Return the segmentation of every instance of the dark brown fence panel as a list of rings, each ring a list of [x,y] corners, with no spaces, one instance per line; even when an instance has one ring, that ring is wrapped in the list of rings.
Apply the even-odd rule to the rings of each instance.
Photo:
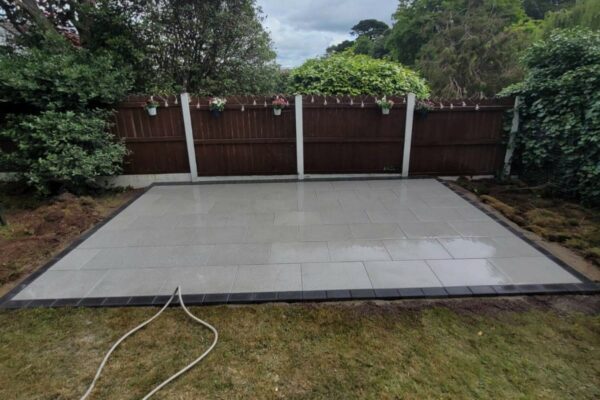
[[[296,173],[295,121],[293,98],[288,98],[290,106],[284,109],[280,116],[274,116],[270,100],[261,99],[254,105],[255,98],[229,98],[224,112],[218,118],[210,114],[207,98],[192,98],[190,108],[198,172],[199,176],[244,175],[263,175],[292,174]]]
[[[449,107],[450,102],[446,102],[443,109],[437,107],[425,116],[415,114],[411,149],[410,168],[410,175],[479,175],[492,174],[498,171],[502,166],[505,149],[503,141],[503,120],[506,110],[512,107],[511,100],[493,100],[476,104],[472,103],[458,106],[462,101],[454,103],[453,109]]]
[[[397,172],[401,171],[405,120],[405,106],[402,98],[394,98],[395,104],[389,115],[383,115],[372,97],[364,98],[354,97],[351,105],[348,97],[341,98],[339,103],[335,97],[320,97],[304,96],[303,120],[305,167],[305,173],[360,173]]]
[[[145,104],[149,97],[131,97],[121,104],[115,117],[113,133],[124,140],[130,153],[126,158],[124,164],[124,174],[133,174],[184,173],[189,172],[189,167],[181,109],[173,96],[166,98],[153,98],[160,103],[156,116],[149,116],[145,108]]]

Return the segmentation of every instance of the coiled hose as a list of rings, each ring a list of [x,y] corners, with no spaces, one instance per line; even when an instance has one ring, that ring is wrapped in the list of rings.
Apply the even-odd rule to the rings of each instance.
[[[116,348],[128,337],[144,327],[160,316],[163,311],[169,306],[177,294],[181,306],[187,315],[197,322],[208,328],[213,332],[214,336],[213,342],[207,350],[195,360],[161,383],[141,399],[146,400],[155,394],[165,386],[192,368],[210,353],[218,342],[218,332],[213,326],[192,314],[183,302],[180,286],[178,286],[164,306],[153,316],[128,332],[115,342],[103,359],[90,386],[80,400],[85,400],[91,393],[94,388],[96,383],[100,376],[103,369],[109,358]]]

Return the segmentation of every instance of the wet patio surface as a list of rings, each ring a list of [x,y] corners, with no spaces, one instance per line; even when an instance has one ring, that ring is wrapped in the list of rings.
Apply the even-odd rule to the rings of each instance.
[[[445,295],[490,290],[495,293],[502,287],[575,287],[584,283],[582,277],[566,269],[435,179],[370,180],[169,185],[153,187],[16,294],[13,299],[24,303],[34,300],[41,304],[112,304],[160,301],[180,284],[184,293],[204,300],[257,301],[381,296],[397,294]]]

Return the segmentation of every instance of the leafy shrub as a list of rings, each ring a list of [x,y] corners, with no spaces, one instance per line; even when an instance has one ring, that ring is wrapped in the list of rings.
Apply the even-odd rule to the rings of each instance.
[[[587,30],[567,30],[553,32],[547,39],[531,46],[524,59],[528,71],[523,81],[504,90],[502,94],[517,95],[521,98],[520,112],[521,122],[517,138],[516,154],[523,177],[534,182],[547,182],[554,192],[569,197],[578,198],[591,205],[600,205],[600,33]]]
[[[100,175],[111,175],[120,172],[119,165],[125,153],[124,145],[116,142],[107,132],[108,109],[122,98],[132,85],[129,70],[116,68],[113,57],[103,52],[91,52],[71,46],[62,38],[48,37],[37,47],[23,49],[17,52],[0,51],[0,105],[13,112],[0,118],[0,143],[4,142],[4,153],[0,149],[0,168],[6,171],[15,171],[23,182],[32,187],[40,194],[47,195],[62,189],[80,192],[95,185],[95,178]]]
[[[373,95],[398,94],[412,92],[420,98],[425,98],[429,96],[429,88],[427,84],[417,73],[394,62],[375,59],[365,55],[356,55],[340,53],[325,58],[308,60],[301,66],[291,71],[289,79],[289,90],[296,93],[307,94],[317,94],[336,95],[343,94],[352,95],[369,94]]]
[[[96,186],[95,178],[119,173],[121,161],[126,153],[125,147],[106,132],[106,112],[98,111],[81,113],[71,112],[46,111],[38,115],[29,115],[9,118],[4,129],[0,131],[0,139],[8,139],[15,144],[16,150],[6,153],[0,153],[0,160],[11,166],[21,179],[39,193],[45,195],[64,189],[78,193],[83,188]]]

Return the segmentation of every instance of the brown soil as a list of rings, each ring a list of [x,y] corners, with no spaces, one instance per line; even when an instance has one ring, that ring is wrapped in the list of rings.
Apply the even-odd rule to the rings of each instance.
[[[547,242],[542,246],[553,253],[561,253],[561,249],[569,249],[572,253],[555,254],[571,265],[575,255],[585,259],[590,266],[583,266],[590,278],[595,279],[600,275],[600,210],[585,207],[579,204],[546,195],[542,189],[531,188],[521,181],[515,180],[503,184],[492,179],[476,180],[472,181],[460,177],[453,186],[468,190],[478,196],[479,200],[491,207],[523,230],[534,233],[532,239],[536,240],[535,236],[543,238]]]
[[[79,197],[66,193],[48,200],[32,203],[30,199],[24,198],[21,204],[18,198],[23,195],[11,196],[10,201],[6,201],[6,193],[3,198],[10,208],[4,213],[9,225],[0,227],[0,295],[5,294],[21,280],[41,266],[66,247],[78,236],[92,227],[133,196],[135,191],[106,194],[94,198],[86,196]]]

